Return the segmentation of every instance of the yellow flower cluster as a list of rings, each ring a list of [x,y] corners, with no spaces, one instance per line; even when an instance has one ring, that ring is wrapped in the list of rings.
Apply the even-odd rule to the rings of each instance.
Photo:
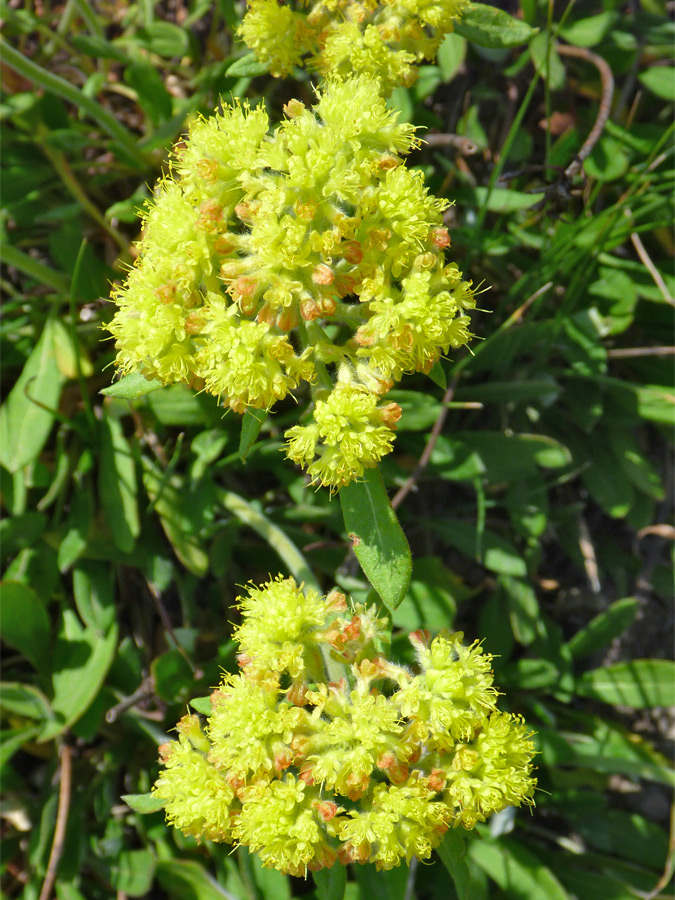
[[[178,725],[179,738],[160,747],[162,769],[152,791],[163,804],[168,821],[193,837],[244,845],[261,856],[262,864],[299,877],[337,862],[374,863],[378,869],[389,869],[415,856],[426,860],[450,826],[470,827],[509,805],[531,804],[536,781],[532,776],[533,744],[521,718],[497,710],[489,657],[477,643],[464,647],[461,634],[444,633],[431,640],[426,632],[409,635],[418,659],[418,673],[384,659],[387,627],[372,607],[348,606],[346,596],[335,590],[325,598],[297,586],[293,579],[280,576],[239,599],[243,620],[237,631],[240,673],[226,676],[211,698],[211,713],[204,725],[196,715],[186,715]]]
[[[434,60],[444,35],[452,31],[454,22],[468,5],[468,0],[387,0],[381,3],[370,0],[325,0],[311,4],[305,0],[282,4],[275,0],[248,0],[248,7],[238,34],[260,61],[268,66],[272,74],[278,76],[288,75],[294,67],[305,63],[325,76],[361,74],[378,77],[386,95],[397,85],[411,86],[417,78],[417,65],[424,60]]]
[[[113,291],[118,310],[108,327],[117,340],[117,367],[122,373],[139,372],[164,383],[183,382],[213,394],[240,414],[248,407],[269,409],[304,382],[313,386],[314,419],[289,431],[287,456],[307,468],[314,481],[336,489],[356,478],[390,452],[400,408],[380,400],[404,373],[428,371],[440,356],[470,340],[468,312],[475,305],[470,285],[443,255],[450,240],[441,216],[448,203],[429,195],[421,172],[407,169],[401,159],[416,143],[413,126],[397,122],[397,113],[387,109],[374,78],[362,77],[330,81],[311,110],[295,99],[286,104],[286,118],[271,135],[265,110],[236,104],[209,119],[196,121],[145,212],[137,259],[124,284]]]

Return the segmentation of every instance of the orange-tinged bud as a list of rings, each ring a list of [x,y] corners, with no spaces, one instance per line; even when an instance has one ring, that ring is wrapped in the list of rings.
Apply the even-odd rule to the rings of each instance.
[[[420,629],[409,634],[409,640],[415,649],[421,651],[428,648],[431,640],[431,636],[429,631],[425,629]]]
[[[291,306],[283,309],[283,311],[278,315],[276,323],[279,328],[284,331],[288,331],[297,326],[299,319],[298,313],[295,306]]]
[[[339,809],[338,805],[334,802],[325,800],[326,801],[313,801],[311,806],[315,809],[322,821],[327,822],[331,820],[338,813]]]
[[[341,247],[343,258],[349,262],[355,264],[359,264],[363,258],[363,251],[361,245],[356,241],[348,241]]]
[[[295,203],[294,208],[297,218],[306,221],[311,221],[314,217],[317,211],[317,204],[311,200],[306,201],[299,201]]]
[[[242,297],[251,295],[255,292],[257,285],[256,279],[246,275],[238,277],[235,287],[235,292]]]
[[[384,425],[393,430],[396,430],[396,425],[402,414],[402,407],[398,404],[393,402],[386,405],[381,411],[381,418]]]
[[[321,316],[321,310],[317,303],[311,298],[300,300],[300,311],[302,318],[306,321],[311,321]]]
[[[440,769],[433,769],[426,780],[430,789],[436,792],[441,792],[444,788],[447,780],[444,771]]]
[[[322,314],[327,317],[334,315],[336,311],[337,307],[336,301],[331,297],[324,297],[320,299],[319,304]]]
[[[451,241],[447,227],[440,227],[432,230],[430,235],[433,245],[439,249],[443,249],[450,246]]]
[[[324,285],[331,285],[334,279],[334,274],[331,268],[327,265],[322,263],[315,268],[312,274],[312,280],[315,284]]]
[[[333,589],[326,597],[326,607],[333,612],[340,612],[347,609],[346,595],[337,589]]]
[[[220,234],[215,240],[213,245],[216,252],[223,255],[229,254],[235,249],[235,245],[227,235]]]
[[[196,162],[195,167],[197,171],[203,180],[212,185],[217,180],[219,164],[215,159],[202,158]]]
[[[400,159],[392,154],[385,154],[379,158],[377,162],[377,167],[382,170],[387,170],[395,168],[401,163]]]
[[[198,314],[193,312],[188,315],[184,324],[184,328],[187,334],[195,334],[201,331],[205,324],[204,319]]]
[[[309,786],[314,785],[313,768],[311,765],[305,765],[300,771],[298,777]]]

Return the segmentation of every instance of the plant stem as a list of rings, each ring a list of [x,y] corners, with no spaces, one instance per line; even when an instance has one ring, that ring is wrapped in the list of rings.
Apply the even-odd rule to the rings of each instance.
[[[118,122],[114,116],[98,103],[69,82],[37,65],[11,46],[5,39],[0,39],[0,49],[4,63],[35,84],[77,106],[92,118],[116,141],[123,147],[127,155],[140,161],[145,169],[148,165],[148,161],[139,150],[136,138]]]

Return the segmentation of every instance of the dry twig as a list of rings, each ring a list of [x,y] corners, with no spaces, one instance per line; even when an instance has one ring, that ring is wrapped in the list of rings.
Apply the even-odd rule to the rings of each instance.
[[[55,830],[45,878],[39,896],[39,900],[49,900],[55,883],[58,865],[63,851],[70,804],[71,790],[71,748],[65,743],[61,745],[60,762],[60,784],[58,806]]]

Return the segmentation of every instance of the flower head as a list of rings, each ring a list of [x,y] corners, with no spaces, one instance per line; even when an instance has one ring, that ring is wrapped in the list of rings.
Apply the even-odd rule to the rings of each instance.
[[[477,643],[464,647],[461,635],[414,633],[409,637],[417,653],[419,670],[416,674],[380,656],[384,625],[373,610],[351,605],[338,590],[323,599],[280,576],[259,588],[251,587],[239,603],[244,621],[235,634],[241,645],[239,675],[226,675],[211,699],[212,712],[203,728],[197,716],[187,716],[178,724],[179,738],[159,748],[163,768],[152,791],[164,802],[168,821],[194,837],[243,844],[259,854],[263,864],[297,876],[340,862],[374,863],[378,869],[388,869],[415,856],[426,860],[451,825],[469,828],[504,807],[531,804],[536,782],[532,774],[533,743],[521,718],[497,710],[489,658]],[[336,664],[343,674],[334,681]]]
[[[314,5],[306,12],[304,0],[283,5],[274,0],[248,0],[247,11],[239,32],[240,36],[262,62],[268,65],[273,75],[286,75],[307,56],[307,66],[318,70],[325,76],[364,74],[381,79],[383,92],[388,93],[397,85],[411,86],[417,78],[416,66],[424,59],[433,60],[444,35],[452,31],[454,23],[467,5],[467,0],[390,0],[384,4],[368,0],[332,0]]]
[[[422,175],[405,167],[402,157],[417,145],[414,128],[387,107],[373,76],[334,77],[318,95],[313,110],[294,100],[285,107],[287,117],[270,136],[265,110],[236,103],[209,119],[196,119],[145,212],[137,259],[124,284],[112,291],[118,310],[107,327],[117,340],[119,372],[137,372],[168,385],[179,381],[217,396],[222,404],[242,414],[247,408],[269,409],[304,384],[312,389],[312,419],[287,431],[287,456],[305,468],[312,480],[335,490],[359,477],[392,449],[399,408],[382,397],[405,372],[427,371],[440,356],[470,340],[466,311],[473,306],[471,287],[443,257],[449,239],[441,217],[448,203],[429,194]],[[255,10],[266,15],[277,3],[267,1]],[[296,24],[299,13],[279,6]]]

